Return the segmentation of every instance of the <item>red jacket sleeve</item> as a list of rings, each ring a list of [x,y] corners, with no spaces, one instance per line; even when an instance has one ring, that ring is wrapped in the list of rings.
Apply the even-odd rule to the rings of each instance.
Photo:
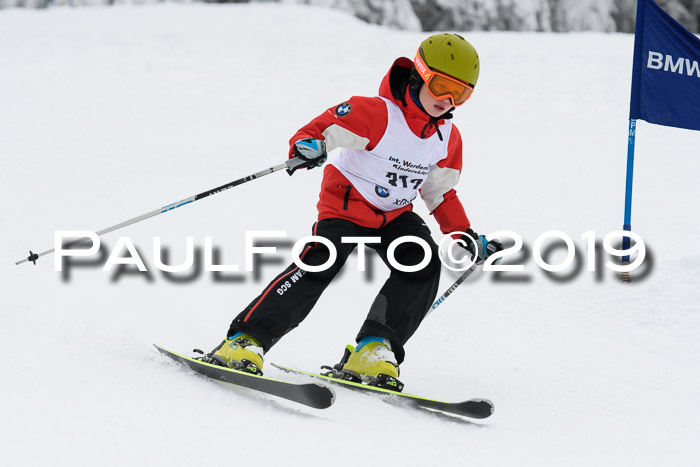
[[[461,202],[457,196],[456,191],[453,189],[446,193],[444,200],[432,213],[440,226],[442,233],[446,234],[458,231],[463,232],[471,226],[468,218]]]
[[[293,154],[293,144],[300,139],[309,138],[325,140],[328,152],[340,147],[372,150],[382,137],[387,128],[388,116],[386,105],[384,101],[377,97],[372,98],[355,96],[345,102],[330,108],[297,131],[290,140],[290,158]]]

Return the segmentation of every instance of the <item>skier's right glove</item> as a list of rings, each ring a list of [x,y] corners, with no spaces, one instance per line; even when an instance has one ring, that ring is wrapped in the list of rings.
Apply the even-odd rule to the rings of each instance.
[[[296,157],[305,162],[297,166],[293,170],[289,171],[290,175],[298,168],[306,168],[311,169],[315,167],[319,167],[323,165],[327,159],[326,147],[325,140],[306,138],[295,142],[293,146],[293,157]]]
[[[464,234],[460,239],[465,243],[462,245],[476,260],[476,264],[482,264],[490,256],[495,253],[504,249],[502,243],[497,239],[487,240],[484,235],[479,235],[470,228],[465,230]]]

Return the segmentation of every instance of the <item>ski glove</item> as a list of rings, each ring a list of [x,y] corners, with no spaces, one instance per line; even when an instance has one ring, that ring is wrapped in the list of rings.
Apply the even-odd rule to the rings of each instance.
[[[465,234],[460,239],[465,243],[462,245],[472,256],[472,258],[476,258],[476,264],[482,264],[490,256],[495,253],[504,249],[502,243],[497,239],[487,240],[484,235],[479,235],[470,228],[465,230]],[[475,253],[475,245],[477,250]]]
[[[327,159],[325,140],[307,138],[295,142],[293,147],[294,155],[306,162],[299,167],[305,167],[309,169],[322,166]]]

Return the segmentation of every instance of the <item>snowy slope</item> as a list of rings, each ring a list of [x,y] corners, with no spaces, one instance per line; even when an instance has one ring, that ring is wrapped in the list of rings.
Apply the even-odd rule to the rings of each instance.
[[[447,400],[486,395],[496,402],[496,414],[484,423],[468,424],[395,408],[375,399],[340,390],[333,408],[317,411],[207,383],[168,363],[150,346],[155,342],[186,353],[192,347],[211,348],[223,338],[230,321],[290,259],[284,247],[256,274],[225,274],[225,281],[203,272],[177,283],[154,268],[152,238],[160,235],[174,265],[185,260],[185,236],[192,236],[201,248],[207,235],[222,252],[222,262],[244,265],[245,230],[285,230],[292,241],[310,233],[322,171],[272,175],[106,236],[103,242],[112,247],[121,234],[132,238],[151,273],[115,275],[91,266],[71,269],[69,280],[53,270],[53,257],[42,258],[37,265],[14,265],[27,251],[52,248],[54,230],[99,229],[284,161],[289,137],[313,116],[353,95],[372,95],[395,56],[411,56],[424,35],[370,26],[342,13],[302,6],[258,5],[197,5],[3,11],[0,17],[0,172],[2,233],[0,339],[0,414],[0,465],[321,465],[355,465],[379,460],[387,465],[697,465],[700,394],[699,247],[696,240],[700,134],[639,123],[633,225],[650,247],[647,279],[623,286],[599,263],[600,274],[586,272],[584,232],[594,230],[598,239],[622,225],[628,101],[633,39],[631,35],[469,33],[482,58],[482,74],[476,95],[454,115],[465,141],[465,169],[458,189],[476,230],[486,233],[507,228],[519,233],[530,248],[541,233],[559,229],[575,239],[582,267],[560,282],[542,274],[529,253],[519,258],[526,268],[516,281],[496,281],[492,274],[476,274],[429,317],[408,346],[402,376],[407,391]],[[377,257],[373,280],[365,281],[351,257],[342,276],[329,288],[310,317],[269,352],[267,360],[310,369],[336,360],[354,336],[386,273]],[[440,240],[438,227],[419,201],[416,206]],[[456,276],[445,270],[441,290],[449,286]],[[563,250],[555,250],[550,262],[563,260]]]

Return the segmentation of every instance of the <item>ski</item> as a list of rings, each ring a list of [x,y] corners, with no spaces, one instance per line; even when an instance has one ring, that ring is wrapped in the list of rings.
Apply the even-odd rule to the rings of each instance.
[[[154,344],[155,348],[161,353],[175,361],[188,367],[203,376],[239,387],[243,387],[282,398],[314,408],[323,409],[330,407],[335,402],[335,394],[332,389],[314,383],[304,384],[298,384],[256,375],[203,362],[198,359],[187,357]]]
[[[470,399],[462,402],[446,402],[414,395],[398,392],[382,388],[354,382],[310,372],[294,369],[272,363],[270,364],[276,368],[289,373],[304,375],[324,380],[350,388],[362,391],[371,392],[384,396],[387,401],[401,405],[416,408],[429,409],[434,411],[476,419],[485,419],[492,415],[494,411],[494,406],[492,402],[487,399],[479,398]]]

